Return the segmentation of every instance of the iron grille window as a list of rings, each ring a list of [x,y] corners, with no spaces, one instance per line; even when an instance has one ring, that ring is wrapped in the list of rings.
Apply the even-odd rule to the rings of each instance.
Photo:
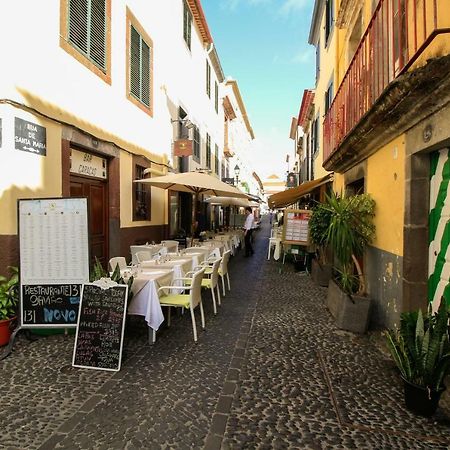
[[[78,50],[106,74],[106,35],[107,31],[106,18],[106,0],[69,0],[68,31],[68,41]]]
[[[148,107],[150,106],[150,47],[142,38],[138,31],[131,25],[130,36],[130,93],[141,102]]]
[[[211,98],[211,67],[208,61],[206,59],[206,92],[209,98]]]
[[[219,91],[218,84],[215,80],[215,110],[217,114],[219,110]]]
[[[215,144],[215,173],[218,174],[219,174],[219,148],[217,144]]]
[[[192,14],[185,0],[184,2],[183,27],[183,37],[189,49],[191,49],[191,38],[192,18]]]
[[[211,139],[209,134],[206,134],[206,166],[209,170],[211,167]]]
[[[196,125],[193,130],[193,158],[196,162],[200,162],[200,133],[199,129]]]
[[[151,209],[150,205],[150,187],[142,183],[133,183],[134,187],[133,217],[133,221],[150,220],[151,216],[150,213]],[[146,167],[135,164],[135,175],[134,179],[142,179],[146,177],[144,173]]]
[[[326,0],[325,13],[325,45],[329,44],[328,43],[328,39],[332,29],[333,23],[333,0]]]

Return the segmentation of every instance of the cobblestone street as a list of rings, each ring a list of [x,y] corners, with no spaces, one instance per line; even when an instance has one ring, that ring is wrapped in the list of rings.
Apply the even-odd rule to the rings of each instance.
[[[223,299],[217,317],[213,316],[210,296],[205,292],[206,332],[199,332],[199,343],[194,345],[189,314],[175,317],[170,328],[164,327],[158,332],[156,345],[149,345],[143,318],[131,318],[127,324],[122,370],[118,373],[71,368],[74,336],[55,335],[31,341],[20,335],[12,354],[0,363],[2,394],[0,421],[0,449],[185,449],[189,448],[226,449],[258,448],[295,449],[445,449],[450,447],[450,412],[449,391],[442,399],[437,413],[432,419],[418,418],[405,409],[401,384],[392,362],[380,348],[379,333],[357,336],[336,329],[324,304],[327,289],[314,286],[305,272],[295,272],[292,264],[266,260],[269,225],[264,221],[262,229],[255,234],[255,255],[246,259],[242,250],[230,261],[231,291]]]

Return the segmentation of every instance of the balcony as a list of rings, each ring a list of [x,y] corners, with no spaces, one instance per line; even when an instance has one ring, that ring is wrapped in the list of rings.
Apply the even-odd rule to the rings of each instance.
[[[324,167],[329,170],[348,168],[352,162],[341,163],[345,158],[345,150],[341,146],[361,124],[362,119],[367,122],[375,104],[379,107],[380,97],[388,97],[386,94],[391,83],[407,72],[420,56],[426,54],[426,58],[437,55],[429,52],[434,40],[441,34],[450,33],[450,9],[448,0],[380,0],[340,85],[332,104],[325,117],[324,124]],[[392,110],[401,99],[399,95],[394,100],[392,91],[386,105],[378,108],[379,115],[362,134],[367,133],[382,122],[384,112]],[[358,155],[352,154],[350,160],[354,163],[358,161]],[[410,105],[417,104],[417,98],[413,99],[411,95]],[[431,76],[422,70],[424,79]],[[420,90],[422,85],[417,84],[416,90]],[[408,94],[408,90],[403,90],[403,96]],[[414,88],[411,80],[410,89]],[[406,108],[406,101],[402,107]]]

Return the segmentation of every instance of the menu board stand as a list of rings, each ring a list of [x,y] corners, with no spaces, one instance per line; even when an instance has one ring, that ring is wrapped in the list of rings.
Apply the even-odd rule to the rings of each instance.
[[[95,369],[111,371],[120,371],[127,306],[128,286],[119,284],[107,278],[103,278],[93,283],[84,284],[82,291],[72,364],[74,367]]]
[[[299,249],[293,249],[292,246],[302,246],[306,248],[309,244],[309,221],[311,214],[311,210],[289,209],[284,210],[283,227],[283,237],[282,241],[283,249],[283,265],[287,252],[287,248],[291,248],[290,253],[294,255],[294,260],[297,261],[295,255],[299,253]],[[306,263],[306,255],[303,262]]]
[[[76,328],[82,284],[89,281],[88,209],[87,198],[71,197],[63,198],[18,199],[18,226],[20,258],[19,324],[12,335],[9,343],[0,357],[1,360],[10,354],[17,334],[21,329],[46,328]]]

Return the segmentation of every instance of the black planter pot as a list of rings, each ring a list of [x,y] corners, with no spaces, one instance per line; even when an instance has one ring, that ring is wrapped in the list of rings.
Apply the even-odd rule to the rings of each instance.
[[[404,379],[403,378],[404,386],[404,397],[407,408],[414,413],[422,416],[429,417],[433,415],[437,409],[440,397],[445,390],[445,386],[438,391],[430,391],[428,388],[414,384]]]

